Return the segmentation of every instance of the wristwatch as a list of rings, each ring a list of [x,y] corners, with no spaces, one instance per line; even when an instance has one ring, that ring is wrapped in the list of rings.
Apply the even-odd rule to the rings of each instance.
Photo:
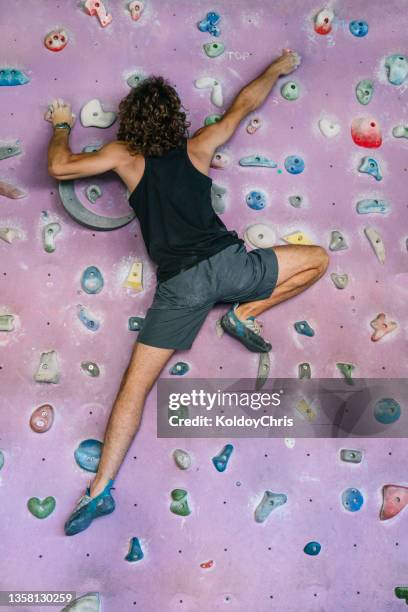
[[[69,131],[69,132],[71,131],[71,127],[68,122],[62,122],[54,124],[54,128],[61,129],[66,129],[66,127]]]

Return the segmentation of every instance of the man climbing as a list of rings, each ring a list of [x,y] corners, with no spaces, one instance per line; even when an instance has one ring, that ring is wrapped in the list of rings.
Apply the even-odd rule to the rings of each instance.
[[[59,180],[77,179],[115,170],[130,192],[129,202],[136,212],[148,253],[157,265],[157,285],[152,305],[148,310],[121,384],[108,421],[102,453],[97,474],[65,523],[65,534],[73,535],[87,528],[95,518],[112,512],[116,506],[111,491],[115,478],[139,427],[145,400],[161,371],[175,350],[189,350],[210,309],[218,302],[232,303],[220,322],[226,332],[253,352],[268,352],[272,347],[262,336],[256,317],[273,306],[304,291],[323,275],[328,265],[328,255],[321,246],[286,245],[248,251],[235,231],[229,231],[213,210],[211,202],[211,179],[207,176],[215,150],[231,138],[243,119],[264,102],[278,78],[294,71],[300,63],[300,57],[293,51],[285,49],[261,74],[242,89],[219,121],[199,130],[188,139],[188,122],[177,92],[161,77],[152,77],[143,81],[120,102],[118,139],[91,153],[72,154],[68,144],[69,133],[75,121],[70,106],[59,99],[52,102],[45,116],[55,127],[48,151],[49,174]]]

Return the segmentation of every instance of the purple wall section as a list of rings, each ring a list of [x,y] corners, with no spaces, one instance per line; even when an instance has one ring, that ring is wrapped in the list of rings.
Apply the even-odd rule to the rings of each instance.
[[[384,523],[379,520],[382,486],[387,483],[408,484],[405,440],[352,440],[365,454],[360,466],[340,462],[339,451],[347,441],[298,439],[292,449],[281,440],[230,440],[236,448],[226,473],[217,474],[210,460],[222,447],[223,440],[156,440],[155,389],[148,400],[141,430],[115,483],[116,512],[72,539],[63,535],[63,523],[89,480],[73,459],[74,448],[85,438],[103,438],[105,425],[136,336],[127,327],[128,316],[144,314],[152,299],[155,277],[135,222],[115,232],[93,232],[75,223],[62,209],[56,182],[47,174],[46,151],[51,129],[42,117],[51,99],[57,96],[71,102],[76,115],[91,98],[99,98],[106,110],[113,110],[129,89],[125,79],[134,71],[166,75],[176,85],[196,130],[207,115],[216,112],[207,91],[195,89],[193,81],[211,75],[223,84],[226,107],[238,90],[287,45],[303,54],[302,66],[293,76],[302,88],[299,100],[287,103],[276,89],[258,113],[265,125],[253,136],[247,135],[244,123],[225,148],[234,161],[228,169],[211,171],[214,180],[228,188],[228,207],[222,219],[242,235],[250,222],[271,222],[278,238],[295,230],[304,230],[315,242],[328,247],[331,230],[342,230],[350,249],[332,254],[329,272],[349,273],[349,286],[339,292],[328,275],[305,294],[266,313],[261,319],[273,344],[271,376],[296,377],[299,362],[310,361],[314,378],[339,376],[336,361],[353,361],[358,377],[406,377],[407,361],[407,140],[392,137],[393,126],[408,121],[406,87],[388,84],[382,62],[391,53],[407,53],[408,18],[403,0],[337,2],[334,32],[325,37],[313,33],[312,17],[321,7],[309,1],[172,2],[150,0],[139,23],[133,22],[122,0],[108,2],[114,20],[105,30],[75,2],[16,0],[2,3],[1,65],[23,69],[31,79],[28,85],[0,88],[2,111],[0,140],[21,139],[24,154],[0,161],[0,177],[26,189],[27,197],[16,200],[0,197],[0,227],[19,227],[23,238],[10,244],[0,240],[1,274],[0,278],[1,312],[16,315],[15,331],[0,333],[0,444],[6,460],[0,476],[2,550],[0,577],[1,589],[71,589],[77,592],[100,591],[103,611],[184,612],[247,611],[367,612],[404,610],[405,603],[394,596],[394,586],[408,583],[407,514]],[[190,363],[192,377],[256,377],[257,358],[226,337],[218,339],[214,325],[223,309],[217,308],[208,318],[190,353],[176,355],[169,365],[181,359]],[[356,170],[359,160],[370,151],[356,146],[349,135],[352,119],[372,115],[382,127],[383,144],[373,155],[381,162],[384,178],[380,183]],[[112,216],[127,214],[126,189],[110,174],[77,182],[77,192],[85,203],[82,188],[96,181],[105,191],[93,210]],[[303,174],[240,168],[237,160],[248,154],[270,155],[282,168],[286,155],[302,155],[307,166]],[[214,39],[198,30],[195,24],[211,9],[222,15],[220,40],[226,44],[226,54],[209,60],[201,46]],[[83,128],[78,120],[70,139],[74,151],[115,138],[116,129]],[[252,514],[265,489],[286,493],[289,501],[260,526]],[[62,375],[58,384],[37,383],[34,378],[42,351],[56,350]],[[53,404],[57,418],[49,432],[37,435],[28,427],[33,409],[46,402]],[[399,323],[398,330],[378,343],[371,342],[370,322],[381,310]],[[79,278],[88,265],[99,266],[106,285],[99,295],[83,294]],[[169,512],[170,491],[178,486],[187,488],[193,513],[184,519]],[[356,201],[370,197],[390,200],[391,214],[360,216],[355,212]],[[135,294],[121,286],[135,257],[144,261],[144,291]],[[27,512],[28,498],[54,495],[57,509],[42,521]],[[60,24],[71,38],[63,52],[53,54],[42,45],[45,34]],[[380,265],[362,231],[368,224],[380,231],[386,246],[386,264]],[[41,233],[45,222],[57,220],[62,228],[54,254],[43,251]],[[84,303],[101,318],[101,330],[92,334],[76,318],[76,303]],[[345,512],[340,495],[347,487],[359,487],[366,501],[358,513]],[[369,107],[361,107],[354,95],[355,84],[364,77],[375,80],[375,93]],[[268,192],[268,205],[262,212],[249,209],[244,201],[247,191],[258,187]],[[339,137],[327,141],[318,130],[318,120],[326,115],[341,124]],[[194,466],[187,472],[178,471],[170,454],[178,446],[191,452]],[[131,536],[140,538],[146,557],[136,564],[123,561]],[[367,19],[370,29],[366,38],[352,37],[347,26],[351,19]],[[317,333],[312,339],[295,335],[293,322],[306,318]],[[94,380],[81,371],[80,362],[98,361],[102,375]],[[305,555],[302,547],[312,539],[321,542],[322,551],[316,558]],[[309,205],[298,210],[289,205],[287,196],[300,193]],[[213,569],[200,569],[200,563],[214,559]],[[246,60],[228,52],[249,53]]]

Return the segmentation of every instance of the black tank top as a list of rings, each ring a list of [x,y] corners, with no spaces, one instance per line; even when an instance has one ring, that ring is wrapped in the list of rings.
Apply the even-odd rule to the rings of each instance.
[[[162,156],[145,157],[145,169],[141,180],[129,198],[129,203],[136,213],[147,250],[151,258],[157,265],[157,278],[160,283],[233,244],[245,242],[233,231],[229,231],[214,211],[211,201],[211,191],[212,179],[198,170],[190,160],[187,150],[187,139],[182,146],[172,149]]]

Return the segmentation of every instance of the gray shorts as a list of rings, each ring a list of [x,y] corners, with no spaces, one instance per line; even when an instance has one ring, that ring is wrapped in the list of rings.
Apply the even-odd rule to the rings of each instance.
[[[216,303],[225,303],[246,302],[264,299],[270,296],[276,285],[278,276],[278,260],[273,248],[260,248],[247,252],[244,244],[234,244],[163,282],[158,283],[152,304],[147,312],[142,329],[137,338],[141,343],[156,347],[183,350],[189,349],[203,324],[207,315]]]

